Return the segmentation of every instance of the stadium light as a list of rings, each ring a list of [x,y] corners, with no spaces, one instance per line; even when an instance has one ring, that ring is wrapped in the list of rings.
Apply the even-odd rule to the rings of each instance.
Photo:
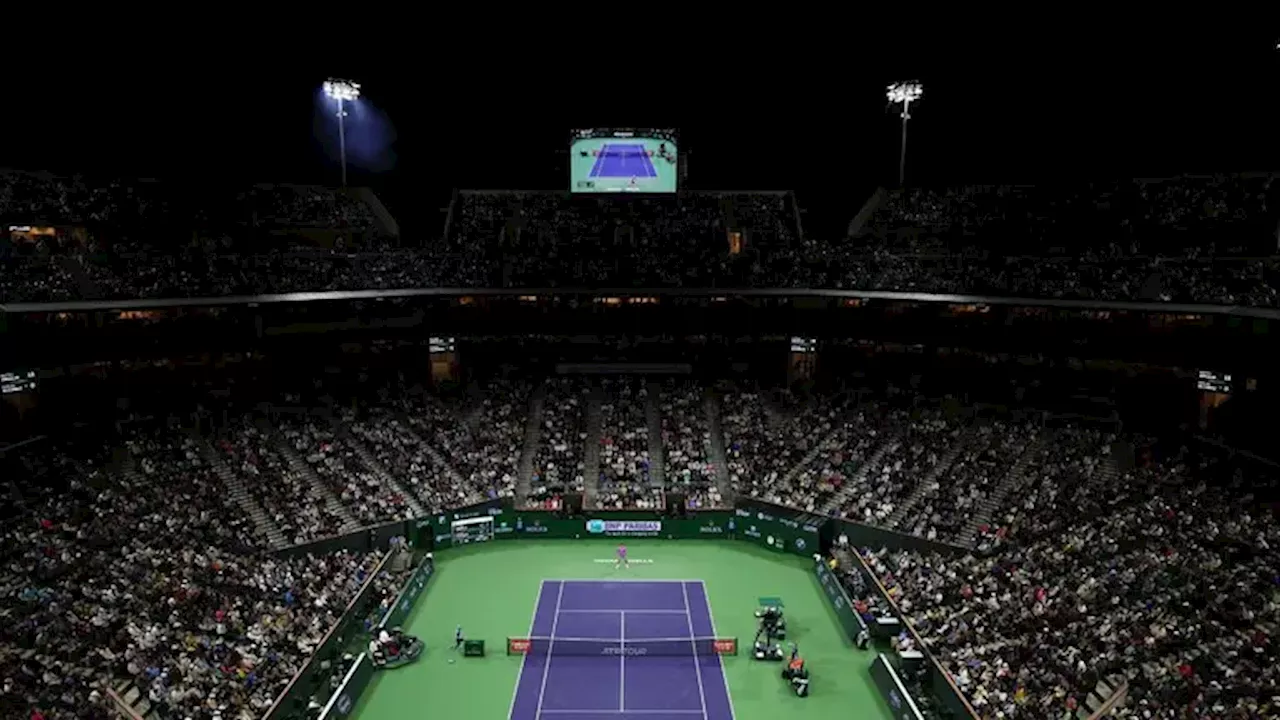
[[[345,102],[354,101],[360,96],[360,84],[347,80],[331,78],[323,83],[324,94],[337,101],[338,108],[337,115],[339,122],[340,155],[342,184],[344,188],[347,183],[347,172],[345,152]]]
[[[923,91],[922,84],[918,81],[906,81],[892,84],[887,87],[887,97],[892,104],[902,104],[902,132],[900,152],[899,181],[900,186],[905,186],[905,167],[907,140],[907,123],[910,118],[909,109],[911,103],[917,101],[922,97]]]

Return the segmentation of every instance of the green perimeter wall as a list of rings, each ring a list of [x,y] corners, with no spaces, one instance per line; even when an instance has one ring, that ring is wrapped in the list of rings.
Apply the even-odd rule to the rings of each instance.
[[[283,550],[280,555],[330,552],[342,549],[366,551],[385,546],[392,537],[408,537],[416,549],[444,550],[453,547],[451,522],[488,515],[494,518],[494,540],[640,538],[737,540],[776,552],[804,556],[825,555],[836,535],[845,534],[852,546],[883,547],[953,552],[960,549],[887,530],[824,517],[752,500],[741,500],[734,509],[699,512],[673,518],[657,512],[602,511],[569,518],[554,512],[515,509],[508,500],[495,500],[413,520],[389,523]],[[821,562],[815,562],[815,574],[845,634],[851,641],[866,624],[856,614],[837,577]],[[362,656],[334,695],[323,718],[343,718],[349,713],[372,676],[371,664]],[[405,621],[428,586],[432,568],[430,561],[420,564],[381,623],[394,628]],[[267,716],[265,720],[291,720],[305,697],[301,692],[324,680],[312,661],[291,686],[290,699]],[[883,672],[871,672],[890,706],[898,710],[903,689]],[[961,704],[952,692],[939,692],[943,703],[951,709]],[[338,636],[350,635],[355,617],[344,616]]]
[[[735,539],[753,543],[778,552],[788,552],[806,557],[822,551],[825,518],[761,503],[743,504],[734,509],[701,512],[675,517],[655,512],[605,511],[569,517],[553,512],[515,509],[506,503],[492,502],[460,509],[416,520],[408,534],[419,548],[428,543],[437,550],[453,547],[451,522],[487,515],[493,517],[495,540],[507,540],[523,538],[544,539],[620,538],[711,539]]]

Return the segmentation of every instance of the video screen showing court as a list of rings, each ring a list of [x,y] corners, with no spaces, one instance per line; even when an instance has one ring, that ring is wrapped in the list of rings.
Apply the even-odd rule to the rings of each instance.
[[[675,131],[670,130],[634,129],[589,129],[575,131],[572,136],[570,151],[570,190],[576,193],[674,193],[677,189],[678,163],[678,145]]]

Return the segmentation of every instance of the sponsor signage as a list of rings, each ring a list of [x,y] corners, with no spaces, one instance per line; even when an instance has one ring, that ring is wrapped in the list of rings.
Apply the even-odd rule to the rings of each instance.
[[[602,649],[602,655],[619,656],[642,656],[647,655],[647,648],[642,647],[620,646],[604,646]]]
[[[713,642],[713,648],[716,653],[721,654],[725,654],[736,655],[737,651],[736,646],[736,640],[732,639],[715,639]]]
[[[543,534],[549,531],[548,527],[542,524],[541,520],[535,519],[530,523],[526,524],[523,517],[518,517],[516,521],[516,531],[521,533],[534,534]]]
[[[615,536],[648,536],[660,534],[662,527],[662,521],[654,520],[607,520],[594,519],[586,521],[586,532],[593,534],[601,534]]]

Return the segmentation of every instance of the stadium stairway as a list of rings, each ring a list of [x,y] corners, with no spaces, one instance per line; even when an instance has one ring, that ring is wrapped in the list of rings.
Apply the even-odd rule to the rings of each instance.
[[[483,414],[485,395],[484,391],[476,383],[469,383],[465,390],[466,401],[461,411],[461,417],[468,430],[473,436],[478,432]]]
[[[53,262],[57,263],[60,269],[69,275],[74,279],[83,299],[90,300],[101,299],[105,297],[103,290],[95,283],[86,270],[81,259],[77,256],[59,254],[53,258]]]
[[[952,539],[959,545],[969,548],[975,547],[979,527],[989,523],[1004,506],[1004,502],[1011,492],[1022,487],[1046,443],[1051,439],[1052,433],[1042,431],[1023,448],[1017,460],[1005,475],[992,493],[980,501],[978,511],[971,517],[968,525],[959,537]]]
[[[458,487],[466,487],[461,475],[452,464],[436,449],[434,445],[424,440],[422,435],[413,430],[413,424],[407,414],[401,412],[396,415],[400,421],[400,425],[405,436],[420,445],[438,467],[442,468],[451,481]]]
[[[704,392],[704,406],[708,428],[711,436],[710,441],[711,460],[714,465],[716,484],[722,498],[731,503],[733,500],[730,476],[727,466],[727,452],[721,419],[721,412],[719,396],[713,388],[707,387]]]
[[[192,430],[190,436],[197,445],[201,455],[222,481],[229,495],[243,512],[251,518],[259,534],[266,538],[272,550],[279,550],[287,547],[289,543],[284,534],[256,500],[249,493],[243,481],[213,447]]]
[[[361,201],[368,207],[374,219],[376,228],[383,236],[397,237],[401,234],[398,223],[374,192],[369,187],[360,187],[347,190],[348,194]]]
[[[922,499],[928,495],[928,487],[949,469],[960,453],[964,449],[973,441],[976,428],[970,427],[957,439],[940,459],[936,465],[925,474],[912,493],[894,512],[887,520],[885,524],[887,528],[898,528],[907,515]]]
[[[295,451],[285,439],[278,436],[274,436],[276,448],[285,459],[291,470],[300,477],[306,478],[312,488],[312,493],[323,501],[328,509],[343,521],[339,533],[348,533],[358,529],[359,523],[332,491],[322,480],[311,465]]]
[[[650,481],[653,486],[666,489],[664,443],[662,429],[662,416],[659,404],[662,388],[660,384],[655,381],[649,381],[646,386],[645,413],[648,436],[648,448],[650,459]]]
[[[1127,679],[1123,675],[1117,674],[1099,680],[1097,684],[1077,709],[1075,716],[1078,720],[1097,720],[1111,716],[1112,711],[1123,706],[1126,698],[1129,684]]]
[[[597,380],[592,379],[586,409],[586,437],[584,443],[584,507],[595,507],[599,492],[600,462],[600,447],[603,419],[602,408],[604,391]]]
[[[523,506],[531,489],[532,475],[534,471],[534,462],[541,438],[546,392],[546,381],[537,386],[530,396],[522,447],[518,462],[518,473],[516,493],[517,504]]]
[[[349,424],[340,422],[334,419],[335,427],[338,438],[347,444],[365,465],[387,485],[395,492],[405,499],[408,510],[412,513],[411,518],[421,517],[426,514],[415,493],[410,492],[378,461],[359,436]]]
[[[854,493],[856,488],[861,487],[872,467],[877,467],[887,453],[901,446],[901,438],[896,432],[889,430],[892,434],[883,441],[867,459],[844,484],[839,493],[835,494],[820,510],[821,514],[827,516],[837,516],[840,510]]]
[[[835,427],[809,450],[805,456],[783,476],[779,483],[783,487],[789,487],[793,486],[797,478],[802,471],[815,461],[820,453],[833,449],[833,443],[837,442],[841,428]]]
[[[117,696],[124,704],[129,713],[132,713],[133,717],[128,719],[141,718],[145,720],[163,720],[153,708],[148,697],[131,679],[123,678],[115,681],[114,688]],[[119,707],[114,709],[121,713],[121,717],[125,717]]]

